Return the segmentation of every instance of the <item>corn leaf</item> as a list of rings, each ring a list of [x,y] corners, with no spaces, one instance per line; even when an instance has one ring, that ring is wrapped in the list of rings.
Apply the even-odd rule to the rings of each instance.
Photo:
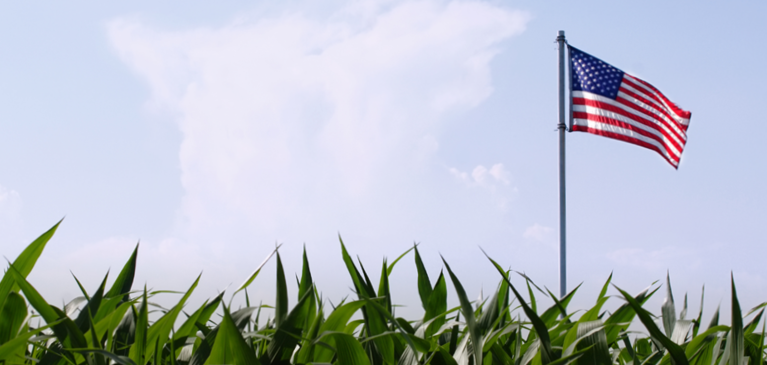
[[[115,280],[112,286],[105,296],[109,298],[117,296],[122,296],[122,303],[130,300],[128,294],[131,289],[135,275],[136,270],[137,256],[139,244],[137,244],[133,252],[128,260]]]
[[[689,365],[688,361],[682,348],[664,335],[656,325],[648,312],[642,308],[638,301],[622,289],[615,287],[621,293],[628,303],[633,308],[637,315],[655,340],[659,341],[669,353],[676,365]]]
[[[744,337],[743,320],[739,302],[738,299],[733,275],[731,273],[731,324],[732,324],[728,346],[731,342],[730,353],[731,359],[730,364],[737,365],[742,365],[743,363],[745,346],[744,343]]]
[[[15,292],[9,292],[5,305],[0,312],[0,344],[4,344],[21,334],[19,332],[27,316],[27,307],[26,302],[22,296]]]
[[[37,238],[24,249],[14,261],[12,265],[20,276],[24,278],[28,276],[48,242],[55,232],[63,219]],[[14,276],[9,276],[7,272],[0,281],[0,311],[3,307],[11,291],[16,292],[21,288],[14,280]]]
[[[465,321],[467,325],[470,339],[475,349],[480,349],[474,351],[474,364],[483,364],[482,342],[483,343],[480,329],[475,320],[474,311],[470,302],[462,285],[449,266],[443,256],[442,260],[448,272],[461,305],[461,311],[465,317]]]
[[[545,324],[532,308],[526,304],[524,299],[509,280],[505,272],[500,265],[488,256],[488,259],[491,261],[503,278],[508,284],[519,301],[526,315],[533,325],[536,333],[540,340],[539,342],[541,351],[541,361],[543,365],[547,365],[554,360],[551,347],[551,341],[549,336],[548,329]]]
[[[234,322],[228,308],[224,304],[223,308],[224,314],[210,354],[204,365],[226,364],[237,365],[257,365],[261,363],[256,357],[251,347],[247,344]]]
[[[360,342],[351,335],[343,333],[334,333],[329,336],[332,336],[334,340],[336,348],[336,353],[339,365],[370,365],[370,361],[367,356]]]

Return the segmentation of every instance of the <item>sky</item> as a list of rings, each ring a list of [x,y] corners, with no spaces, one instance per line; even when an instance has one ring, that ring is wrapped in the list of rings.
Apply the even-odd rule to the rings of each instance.
[[[767,253],[762,232],[767,216],[767,164],[761,135],[765,52],[757,42],[767,4],[747,1],[722,4],[692,1],[637,3],[594,1],[556,4],[534,1],[424,0],[232,2],[184,1],[112,3],[73,2],[49,4],[7,3],[0,7],[0,253],[11,261],[29,242],[64,217],[62,224],[29,279],[50,302],[63,302],[80,295],[73,274],[92,292],[109,269],[114,277],[140,241],[136,286],[183,291],[203,272],[192,302],[199,303],[223,290],[233,291],[278,244],[289,281],[300,272],[302,249],[306,249],[318,289],[333,302],[353,293],[341,258],[339,236],[376,281],[383,258],[392,260],[417,243],[433,281],[443,268],[441,256],[450,264],[472,297],[492,292],[500,278],[481,250],[506,267],[528,274],[540,286],[558,292],[557,30],[565,30],[568,43],[656,86],[670,99],[692,113],[687,145],[677,171],[651,150],[584,133],[567,134],[568,288],[583,282],[572,308],[589,308],[610,273],[619,287],[635,293],[670,274],[676,300],[689,293],[691,311],[696,313],[703,284],[707,314],[720,303],[728,309],[731,272],[745,311],[767,300],[767,273],[762,262]],[[413,318],[420,313],[412,254],[396,265],[391,279],[400,313]],[[274,264],[272,260],[248,290],[252,299],[274,302]],[[663,296],[658,295],[647,308],[658,313]]]

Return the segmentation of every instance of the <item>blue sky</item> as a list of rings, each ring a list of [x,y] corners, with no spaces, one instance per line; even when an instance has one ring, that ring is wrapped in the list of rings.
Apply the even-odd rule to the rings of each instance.
[[[441,253],[469,288],[490,290],[499,280],[479,246],[502,264],[529,274],[539,285],[557,289],[557,68],[556,32],[563,29],[573,45],[651,83],[692,114],[688,143],[678,172],[650,150],[586,134],[567,134],[569,284],[586,283],[576,303],[588,304],[611,271],[617,285],[636,292],[670,272],[677,298],[688,291],[693,309],[705,283],[709,309],[728,298],[730,270],[734,273],[744,308],[766,301],[767,278],[761,263],[767,253],[761,231],[767,216],[763,151],[764,52],[758,44],[765,4],[737,1],[726,6],[696,2],[655,3],[583,2],[559,5],[530,1],[345,1],[315,2],[134,2],[124,5],[79,2],[38,7],[27,4],[3,4],[0,13],[0,226],[3,255],[12,259],[36,236],[66,215],[65,221],[30,278],[50,301],[67,300],[79,294],[70,270],[91,288],[109,268],[117,270],[140,239],[138,282],[165,289],[185,289],[201,270],[204,278],[195,296],[200,301],[244,280],[278,242],[289,274],[300,270],[300,252],[305,243],[319,289],[334,299],[349,294],[351,285],[341,265],[338,233],[369,268],[377,268],[384,255],[392,259],[417,242],[434,278],[439,273]],[[395,301],[418,311],[412,257],[395,270]],[[253,286],[252,295],[270,302],[273,284],[272,267]]]

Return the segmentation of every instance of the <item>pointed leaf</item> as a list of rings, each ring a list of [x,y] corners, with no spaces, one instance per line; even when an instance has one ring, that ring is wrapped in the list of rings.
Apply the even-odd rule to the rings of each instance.
[[[424,308],[424,310],[428,310],[429,299],[431,295],[432,289],[431,283],[429,279],[428,273],[425,268],[421,258],[418,250],[414,245],[415,251],[415,260],[417,271],[417,278],[418,290],[422,305]],[[429,318],[425,318],[428,320]]]
[[[469,336],[474,347],[479,349],[479,351],[474,351],[475,364],[483,364],[483,354],[481,350],[483,342],[479,327],[477,326],[474,315],[474,311],[470,302],[462,285],[449,266],[443,257],[442,259],[452,281],[461,305],[461,312],[463,313],[469,332]]]
[[[0,344],[3,344],[20,335],[19,332],[27,316],[27,309],[26,302],[20,294],[11,291],[6,299],[6,303],[0,313]]]
[[[731,321],[732,325],[728,344],[733,343],[730,348],[731,364],[735,365],[739,365],[743,364],[745,346],[744,342],[743,319],[738,299],[733,275],[731,273]]]
[[[308,309],[309,298],[313,295],[313,291],[307,291],[299,302],[284,319],[283,321],[276,325],[275,332],[267,348],[267,354],[271,364],[278,364],[285,360],[288,360],[293,353],[296,345],[298,344],[302,330],[301,326],[304,325]]]
[[[671,336],[673,332],[675,325],[676,321],[676,317],[674,301],[670,281],[670,277],[667,271],[667,283],[666,287],[667,291],[667,295],[662,306],[662,314],[664,330],[667,336]]]
[[[275,312],[275,322],[278,327],[287,315],[288,311],[288,297],[287,286],[283,267],[279,253],[277,253],[277,259],[276,289]]]
[[[137,253],[139,248],[139,244],[137,244],[133,252],[128,260],[115,280],[112,286],[105,296],[109,298],[116,296],[123,296],[122,302],[128,301],[131,298],[127,295],[131,289],[135,275],[137,259]]]
[[[637,315],[650,333],[653,338],[661,343],[669,353],[676,365],[689,365],[688,361],[682,348],[664,335],[656,325],[648,312],[642,308],[638,301],[626,292],[616,287],[616,288],[623,296],[635,311]]]
[[[235,323],[228,309],[225,305],[223,306],[224,314],[210,354],[205,363],[206,364],[256,365],[260,363],[255,354],[253,349],[249,346],[242,336]]]
[[[145,364],[148,358],[146,353],[147,345],[148,319],[147,290],[145,285],[143,294],[141,298],[141,304],[138,313],[135,330],[135,337],[134,342],[130,349],[129,356],[132,360],[138,364]]]
[[[485,256],[491,261],[503,278],[507,282],[523,308],[526,315],[533,325],[535,332],[539,338],[539,343],[541,346],[541,361],[543,365],[548,365],[553,359],[553,357],[548,329],[545,324],[530,306],[527,305],[524,299],[509,280],[501,266],[487,255]]]
[[[13,267],[15,267],[19,275],[24,278],[28,276],[48,242],[55,232],[63,219],[37,238],[25,248],[13,262]],[[14,277],[6,273],[0,281],[0,310],[4,306],[10,292],[18,292],[19,287],[14,281]]]
[[[370,362],[362,346],[357,339],[350,335],[343,333],[334,333],[329,336],[332,336],[335,342],[338,361],[338,365],[370,365]]]

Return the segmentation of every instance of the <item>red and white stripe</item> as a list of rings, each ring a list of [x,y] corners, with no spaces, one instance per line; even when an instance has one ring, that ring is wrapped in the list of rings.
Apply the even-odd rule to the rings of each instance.
[[[581,131],[612,138],[634,144],[656,151],[677,169],[687,139],[686,132],[690,122],[691,112],[683,110],[670,101],[652,85],[625,73],[615,100],[585,91],[572,91],[573,121],[572,131]]]

